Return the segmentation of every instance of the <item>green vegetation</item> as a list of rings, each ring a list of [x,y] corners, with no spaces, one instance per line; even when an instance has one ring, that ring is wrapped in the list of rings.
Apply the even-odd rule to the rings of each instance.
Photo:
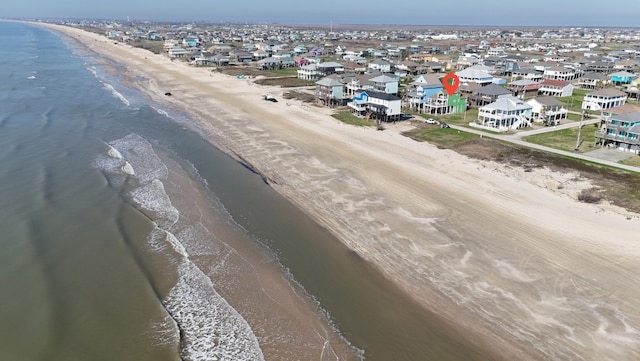
[[[372,121],[362,118],[358,117],[354,115],[348,111],[340,111],[331,115],[334,116],[333,117],[344,123],[356,126],[371,126],[376,125]]]
[[[617,163],[638,167],[640,168],[640,156],[632,156],[628,158],[620,161]],[[638,195],[638,198],[640,198],[640,192]]]
[[[578,135],[578,127],[574,127],[530,136],[524,138],[523,140],[536,144],[566,151],[573,152],[575,148]],[[585,125],[580,132],[580,138],[581,140],[579,146],[580,152],[593,151],[596,138],[593,126]]]
[[[418,115],[426,119],[431,118],[447,123],[457,125],[464,126],[468,126],[468,123],[477,120],[478,116],[478,109],[470,109],[463,113],[458,113],[454,114],[442,115],[420,114]]]
[[[441,128],[436,125],[428,126],[424,128],[420,128],[403,133],[411,138],[419,141],[425,141],[440,146],[449,147],[473,139],[479,138],[479,136],[474,134],[449,128]]]
[[[272,70],[268,70],[269,73],[275,74],[281,76],[297,76],[297,72],[298,68],[294,67],[287,67],[289,68],[276,69]]]
[[[592,92],[592,90],[584,89],[574,89],[572,96],[566,97],[562,97],[556,98],[565,104],[569,110],[576,111],[580,112],[581,110],[582,102],[584,97],[587,93]]]

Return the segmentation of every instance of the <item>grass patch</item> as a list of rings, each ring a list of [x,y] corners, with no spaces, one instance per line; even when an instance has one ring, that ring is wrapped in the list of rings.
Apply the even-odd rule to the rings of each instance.
[[[297,72],[298,68],[294,67],[287,67],[289,68],[276,69],[272,70],[268,70],[268,72],[279,76],[297,76]]]
[[[333,114],[331,116],[344,123],[356,126],[371,126],[376,125],[372,121],[362,118],[358,117],[354,115],[348,111],[340,111]]]
[[[582,103],[584,96],[588,93],[593,91],[593,90],[574,88],[572,96],[556,98],[560,101],[564,103],[566,107],[570,110],[579,112],[581,111]]]
[[[432,118],[436,120],[451,124],[463,126],[468,126],[468,123],[474,121],[478,119],[478,109],[469,109],[464,113],[460,113],[444,115],[421,114],[417,114],[421,117],[426,118],[424,119]]]
[[[619,161],[618,163],[627,165],[632,166],[639,167],[640,169],[640,156],[633,156],[626,159]]]
[[[575,150],[578,133],[578,127],[563,129],[529,136],[522,139],[528,142],[566,151],[572,152]],[[579,147],[580,153],[593,150],[596,138],[595,137],[595,130],[597,129],[590,125],[585,125],[580,132],[580,140]]]
[[[430,125],[403,133],[405,135],[413,139],[420,141],[425,141],[436,145],[440,147],[448,147],[462,143],[472,139],[480,138],[479,136],[474,134],[449,128],[441,128],[437,125]]]
[[[286,77],[282,78],[264,78],[256,80],[255,83],[260,85],[273,86],[279,86],[284,88],[309,86],[314,85],[314,81],[303,80],[298,78],[290,77]]]

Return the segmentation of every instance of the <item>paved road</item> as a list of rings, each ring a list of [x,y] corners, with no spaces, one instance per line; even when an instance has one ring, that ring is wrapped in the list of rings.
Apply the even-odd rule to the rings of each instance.
[[[608,166],[637,173],[640,173],[640,168],[622,164],[594,157],[584,154],[569,152],[548,147],[528,142],[521,140],[525,136],[547,132],[579,126],[580,122],[573,122],[551,127],[546,127],[528,131],[522,131],[512,134],[504,135],[506,134],[493,133],[472,128],[449,124],[451,128],[486,137],[500,140],[523,146],[564,156],[587,161],[594,163]],[[584,120],[585,125],[596,123],[600,121],[600,118]]]

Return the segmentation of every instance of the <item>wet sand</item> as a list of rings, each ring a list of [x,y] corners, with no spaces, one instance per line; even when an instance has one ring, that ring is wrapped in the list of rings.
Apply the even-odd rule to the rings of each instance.
[[[480,347],[489,349],[504,359],[552,360],[556,359],[636,360],[640,358],[640,294],[638,275],[640,271],[639,218],[614,206],[577,203],[575,195],[589,183],[576,181],[573,176],[540,169],[529,172],[494,163],[478,161],[408,139],[399,133],[409,125],[392,125],[382,132],[345,125],[328,116],[328,110],[290,101],[290,105],[260,101],[260,96],[266,92],[280,96],[282,89],[257,86],[250,81],[216,74],[121,44],[117,45],[101,36],[76,29],[54,27],[84,43],[88,47],[126,66],[128,74],[149,79],[137,83],[152,97],[193,114],[213,143],[232,153],[238,154],[269,180],[272,186],[326,228],[428,310],[435,312]],[[166,90],[174,95],[165,98]]]

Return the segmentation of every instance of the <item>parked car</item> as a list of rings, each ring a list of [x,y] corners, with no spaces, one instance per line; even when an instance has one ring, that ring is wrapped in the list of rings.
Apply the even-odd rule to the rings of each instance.
[[[447,123],[443,122],[441,122],[439,123],[441,128],[450,128],[450,127]]]
[[[426,119],[425,118],[424,122],[430,124],[438,124],[439,122],[437,120],[430,118]]]

